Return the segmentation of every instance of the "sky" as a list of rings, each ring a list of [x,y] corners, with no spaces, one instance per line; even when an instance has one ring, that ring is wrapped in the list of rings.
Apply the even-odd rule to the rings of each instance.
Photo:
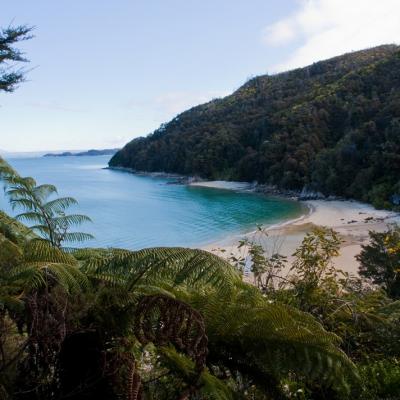
[[[400,44],[400,0],[111,0],[1,0],[0,27],[23,24],[34,26],[34,38],[19,45],[31,62],[26,65],[27,78],[13,94],[0,93],[0,149],[4,151],[77,150],[121,147],[134,137],[146,135],[184,110],[212,99],[230,94],[251,77],[262,74],[271,74],[301,66],[347,52],[387,43]]]

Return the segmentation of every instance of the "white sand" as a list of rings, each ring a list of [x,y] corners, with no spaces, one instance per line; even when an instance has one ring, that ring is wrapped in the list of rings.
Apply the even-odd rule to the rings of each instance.
[[[377,231],[381,232],[387,229],[389,224],[400,223],[400,218],[399,214],[393,212],[382,210],[377,210],[367,204],[351,201],[323,201],[322,200],[305,202],[311,207],[311,213],[300,222],[296,222],[292,225],[309,224],[320,226],[326,226],[333,229],[339,233],[343,241],[341,248],[340,256],[335,259],[335,265],[348,272],[357,273],[358,267],[359,266],[355,256],[360,253],[362,244],[367,244],[369,240],[369,231]]]
[[[264,239],[262,243],[267,253],[272,254],[277,252],[288,257],[289,264],[293,259],[292,255],[301,242],[307,232],[316,226],[325,226],[333,229],[338,232],[343,241],[339,257],[334,260],[334,264],[339,268],[353,274],[357,274],[358,268],[358,263],[354,256],[360,253],[362,244],[368,243],[370,230],[383,232],[392,223],[400,223],[400,215],[393,212],[378,210],[369,205],[353,201],[332,201],[316,200],[303,202],[311,210],[308,214],[291,222],[278,226],[267,228],[268,237]],[[246,249],[237,250],[237,238],[231,238],[221,242],[206,246],[205,249],[221,255],[232,254],[238,255]],[[254,237],[254,231],[245,235],[250,238]]]

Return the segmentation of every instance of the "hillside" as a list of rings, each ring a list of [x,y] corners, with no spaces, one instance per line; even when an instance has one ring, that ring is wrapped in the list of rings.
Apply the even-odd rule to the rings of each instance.
[[[348,54],[319,62],[307,67],[271,76],[265,75],[250,80],[231,95],[193,108],[184,112],[145,138],[136,138],[113,156],[109,166],[120,166],[142,171],[160,171],[191,175],[198,175],[205,178],[252,181],[274,185],[278,188],[300,190],[305,187],[318,190],[327,195],[332,194],[370,202],[379,207],[390,207],[397,202],[400,186],[400,46],[387,45]]]

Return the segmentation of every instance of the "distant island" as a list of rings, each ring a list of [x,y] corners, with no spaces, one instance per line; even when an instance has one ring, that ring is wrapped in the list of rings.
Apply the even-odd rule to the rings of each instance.
[[[109,166],[122,167],[137,171],[174,173],[214,180],[258,182],[268,190],[289,190],[299,192],[317,192],[326,197],[333,195],[368,202],[379,208],[400,208],[400,46],[385,45],[343,55],[290,71],[272,75],[263,75],[251,79],[229,96],[194,107],[180,114],[148,136],[134,139],[112,157]]]
[[[45,157],[59,157],[80,156],[94,156],[109,155],[113,155],[119,151],[119,149],[115,148],[114,149],[110,149],[96,150],[92,149],[87,151],[79,152],[76,153],[68,151],[69,152],[55,153],[48,153],[42,156]]]

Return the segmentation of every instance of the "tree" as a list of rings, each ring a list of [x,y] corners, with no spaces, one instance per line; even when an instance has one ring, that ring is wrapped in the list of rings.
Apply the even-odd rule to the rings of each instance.
[[[245,238],[239,241],[238,250],[243,248],[245,253],[239,258],[232,254],[228,260],[242,269],[245,267],[246,261],[250,261],[250,269],[254,278],[254,284],[265,293],[270,292],[278,287],[283,285],[285,279],[281,276],[281,272],[285,267],[288,258],[279,254],[280,242],[280,238],[276,237],[269,245],[267,241],[268,235],[267,229],[259,225],[251,238]],[[278,285],[276,281],[281,281]]]
[[[13,207],[21,207],[26,211],[16,217],[22,220],[35,221],[35,225],[28,229],[15,221],[11,225],[8,217],[1,216],[0,224],[0,280],[2,288],[0,292],[0,326],[12,326],[11,320],[23,332],[27,335],[27,339],[14,349],[15,356],[7,357],[3,351],[0,361],[0,371],[5,373],[19,362],[18,356],[26,354],[24,366],[20,372],[26,376],[24,383],[29,390],[34,386],[37,394],[45,396],[52,386],[56,372],[54,368],[61,345],[67,335],[67,311],[71,294],[75,294],[88,283],[88,278],[78,269],[78,261],[71,255],[60,249],[64,241],[71,242],[82,241],[93,236],[77,232],[69,232],[69,227],[89,220],[86,216],[73,214],[68,216],[64,211],[72,204],[77,204],[74,198],[48,198],[58,192],[53,185],[37,185],[34,179],[21,177],[11,166],[0,157],[0,179],[5,183],[6,193]],[[4,346],[4,334],[0,333],[0,351]]]
[[[400,60],[398,46],[381,46],[333,58],[308,67],[270,76],[259,76],[249,81],[229,96],[194,107],[184,112],[146,137],[133,139],[110,160],[110,165],[126,167],[141,171],[163,171],[215,179],[237,180],[262,183],[265,190],[274,192],[278,189],[301,191],[304,187],[328,195],[333,195],[361,200],[382,208],[395,208],[399,206],[400,144],[399,76]]]
[[[229,374],[228,385],[239,387],[243,380],[277,396],[281,393],[280,381],[289,374],[317,378],[327,386],[345,385],[346,376],[354,376],[354,365],[338,347],[340,339],[327,331],[311,316],[287,306],[271,302],[257,289],[241,282],[240,275],[229,263],[206,251],[180,248],[158,248],[135,251],[116,249],[81,249],[67,253],[48,237],[39,237],[32,230],[20,241],[0,240],[0,254],[11,248],[17,256],[5,257],[0,271],[3,321],[12,321],[19,326],[21,335],[12,332],[10,337],[21,345],[13,351],[12,364],[8,358],[3,364],[18,366],[19,386],[38,397],[50,398],[56,393],[66,394],[73,390],[77,397],[110,390],[110,399],[118,395],[140,398],[140,392],[159,393],[152,398],[168,398],[180,394],[183,399],[197,394],[200,398],[231,399],[231,392],[223,382]],[[21,178],[3,164],[3,175],[9,185],[31,182],[31,178]],[[35,184],[18,187],[23,190],[22,204],[36,204]],[[21,237],[21,224],[15,223],[15,233],[6,233],[10,237]],[[20,304],[18,314],[13,309],[14,299]],[[86,353],[87,343],[91,343],[92,352]],[[81,373],[76,376],[77,365]],[[5,230],[0,223],[0,233]],[[84,375],[89,380],[81,382]],[[34,214],[42,210],[34,208]]]
[[[370,243],[362,246],[362,252],[356,257],[360,263],[359,274],[366,278],[371,279],[373,283],[383,288],[389,296],[396,299],[400,298],[400,226],[391,226],[387,231],[382,233],[376,232],[369,232]]]
[[[298,249],[294,252],[295,259],[292,268],[299,280],[303,282],[305,286],[312,288],[317,287],[322,279],[335,273],[335,270],[332,264],[332,258],[339,255],[339,249],[341,241],[338,235],[334,230],[325,228],[315,228],[309,233],[307,233]]]
[[[259,386],[276,398],[281,397],[281,379],[292,374],[322,381],[328,386],[345,386],[347,377],[354,374],[354,365],[339,348],[340,339],[327,331],[311,316],[287,306],[268,301],[256,288],[242,283],[236,270],[229,264],[216,256],[201,250],[174,248],[146,249],[134,252],[116,249],[64,249],[63,242],[80,242],[91,237],[83,233],[69,232],[70,227],[89,220],[86,216],[66,213],[67,208],[77,203],[72,197],[54,198],[58,193],[53,185],[38,185],[33,178],[21,176],[0,158],[0,179],[6,184],[6,192],[13,207],[23,207],[23,212],[16,218],[35,223],[28,228],[0,213],[0,396],[7,397],[7,390],[15,399],[96,398],[126,398],[132,400],[141,399],[145,390],[152,398],[169,399],[177,393],[182,400],[192,398],[226,400],[233,398],[232,392],[222,380],[237,386],[244,382]],[[11,46],[15,43],[29,38],[30,27],[3,30],[0,36],[0,63],[25,61],[21,53]],[[0,90],[12,91],[23,78],[23,70],[11,71],[2,69],[0,73]],[[151,391],[153,381],[158,383],[156,397]],[[166,390],[162,387],[167,375]],[[257,248],[254,257],[260,256]]]
[[[311,313],[319,318],[325,313],[324,309],[328,308],[331,312],[333,307],[338,307],[336,299],[341,287],[339,276],[344,277],[344,273],[340,270],[336,269],[332,262],[332,258],[338,256],[341,240],[338,235],[334,230],[322,227],[316,227],[311,232],[307,233],[302,242],[293,255],[295,259],[292,265],[291,269],[294,273],[290,280],[296,294],[296,298],[300,309]]]
[[[69,244],[94,239],[91,234],[80,232],[71,232],[69,228],[86,222],[91,222],[90,218],[85,215],[75,214],[67,214],[66,212],[69,207],[78,203],[74,198],[70,197],[54,198],[57,194],[57,189],[52,185],[47,184],[41,185],[37,185],[35,180],[30,177],[22,177],[4,160],[0,156],[0,178],[5,183],[6,193],[13,208],[17,207],[22,208],[24,212],[16,216],[16,220],[30,221],[35,224],[29,228],[33,231],[49,242],[54,247],[61,248],[64,242]]]
[[[31,232],[24,237],[26,228],[15,222],[10,226],[8,217],[0,213],[0,377],[0,390],[18,366],[20,374],[24,376],[24,385],[37,387],[37,393],[45,394],[52,383],[55,371],[53,367],[59,350],[67,332],[66,326],[67,322],[66,313],[71,295],[75,294],[88,284],[88,278],[79,270],[77,260],[72,256],[51,245],[48,241],[40,239]]]
[[[9,27],[0,31],[0,91],[11,92],[24,80],[25,70],[16,67],[16,63],[25,62],[29,61],[24,56],[23,52],[22,52],[13,46],[17,43],[32,38],[31,31],[32,33],[33,28],[28,26],[20,26],[16,27]]]
[[[356,371],[352,363],[348,364],[347,356],[336,348],[341,339],[325,331],[322,326],[310,315],[272,300],[264,295],[256,288],[246,284],[242,284],[225,293],[210,292],[205,294],[193,293],[190,303],[204,315],[210,350],[208,358],[210,365],[217,365],[230,376],[235,377],[234,384],[237,390],[254,386],[259,388],[269,398],[278,399],[283,397],[281,381],[290,376],[316,382],[315,378],[326,387],[346,387],[346,380],[356,379]],[[334,365],[349,373],[347,378],[336,375]],[[332,346],[337,339],[336,345]]]

